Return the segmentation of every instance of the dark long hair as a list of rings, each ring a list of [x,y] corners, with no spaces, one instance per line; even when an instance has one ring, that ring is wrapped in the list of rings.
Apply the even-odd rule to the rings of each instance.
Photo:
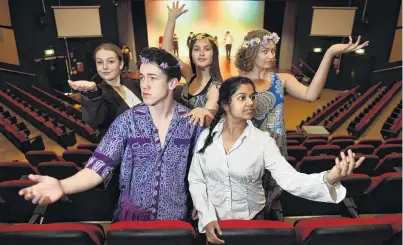
[[[234,95],[241,85],[251,85],[255,91],[255,86],[252,80],[246,77],[242,76],[233,77],[228,79],[224,81],[219,90],[219,98],[218,103],[219,107],[217,112],[209,127],[209,133],[205,141],[204,146],[197,153],[204,153],[206,148],[212,143],[214,135],[212,132],[215,127],[221,119],[224,114],[224,105],[228,105],[231,103],[231,99],[232,95]]]
[[[202,35],[203,38],[209,41],[210,45],[212,46],[213,52],[213,58],[212,62],[210,66],[210,75],[214,80],[219,81],[223,81],[220,70],[219,61],[219,52],[217,44],[213,41],[215,39],[210,35],[205,33],[201,34],[200,33],[195,35],[194,36],[190,41],[189,50],[189,54],[190,62],[192,70],[193,73],[196,74],[196,67],[193,61],[192,52],[195,42],[201,39],[197,39],[196,37]]]

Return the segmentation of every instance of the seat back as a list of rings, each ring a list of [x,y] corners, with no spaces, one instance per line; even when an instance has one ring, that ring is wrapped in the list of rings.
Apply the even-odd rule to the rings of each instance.
[[[5,202],[4,208],[6,209],[6,218],[5,222],[14,223],[27,223],[31,217],[36,206],[31,202],[26,200],[22,197],[17,194],[22,189],[30,186],[36,183],[30,180],[13,180],[11,181],[7,181],[0,183],[0,196]]]
[[[374,146],[375,150],[377,148],[383,143],[382,140],[378,139],[363,139],[358,142],[358,144],[363,145],[370,145]]]
[[[83,150],[68,150],[64,152],[62,156],[65,161],[69,162],[73,162],[79,167],[84,167],[85,164],[89,159],[92,156],[93,152],[89,150],[87,150],[81,149]]]
[[[356,158],[355,156],[356,162],[360,157],[364,157],[365,159],[364,161],[358,168],[354,169],[354,173],[359,174],[365,174],[371,176],[376,176],[376,174],[374,170],[378,164],[379,162],[379,158],[375,155],[366,155],[356,154]]]
[[[51,151],[30,151],[25,154],[26,159],[30,162],[29,163],[35,167],[36,167],[42,162],[58,161],[59,159],[55,152]]]
[[[157,221],[127,221],[114,223],[108,228],[107,235],[107,245],[130,245],[137,244],[160,245],[191,245],[194,240],[195,232],[192,226],[188,223],[177,220],[161,220]]]
[[[304,146],[309,150],[311,150],[314,146],[321,145],[325,145],[327,144],[327,140],[321,139],[306,139],[303,143],[302,145]]]
[[[31,224],[11,225],[0,231],[0,243],[3,245],[11,245],[15,244],[22,245],[35,245],[39,244],[44,245],[50,245],[54,244],[61,245],[103,245],[105,240],[103,229],[100,226],[91,224],[82,224],[62,223],[60,224]]]
[[[318,156],[327,155],[334,156],[338,156],[341,150],[341,149],[339,146],[335,145],[316,145],[318,146],[314,146],[308,153],[308,156]]]
[[[351,145],[354,145],[355,144],[354,140],[350,139],[335,139],[330,142],[331,145],[338,145],[341,149],[345,149],[347,147]]]
[[[375,149],[374,154],[378,156],[381,159],[383,159],[386,155],[394,153],[402,153],[402,145],[400,144],[384,144]]]
[[[358,209],[360,214],[390,213],[402,213],[402,172],[393,172],[391,173],[387,173],[380,176],[372,178],[372,184],[365,195],[355,199]]]
[[[335,157],[333,156],[309,156],[304,158],[302,161],[297,164],[296,169],[303,173],[309,174],[314,173],[320,173],[320,172],[329,170],[333,168],[335,164]]]
[[[308,151],[306,147],[302,146],[288,146],[287,149],[288,155],[294,157],[297,161],[301,161],[307,154]]]
[[[346,198],[353,197],[357,197],[361,195],[368,189],[371,184],[371,180],[369,176],[364,174],[352,174],[342,179],[341,184],[347,189]]]
[[[60,180],[63,179],[70,177],[77,173],[79,170],[77,166],[72,162],[41,162],[37,168],[40,173],[40,174],[50,176]]]
[[[350,148],[355,154],[359,154],[368,155],[373,154],[374,150],[374,147],[371,145],[351,145],[345,148],[346,153]]]
[[[339,245],[343,244],[366,245],[378,245],[390,238],[394,233],[392,226],[393,225],[380,223],[374,218],[357,218],[353,219],[347,218],[314,218],[312,219],[302,220],[295,225],[295,228],[297,236],[297,244],[312,245]]]
[[[0,182],[4,181],[13,180],[19,180],[22,176],[31,174],[35,174],[35,170],[27,163],[17,162],[0,162]]]
[[[290,224],[283,222],[277,221],[255,220],[223,220],[219,222],[220,228],[222,229],[223,235],[218,237],[226,242],[224,244],[235,245],[246,245],[244,244],[263,245],[274,244],[291,245],[295,244],[295,232],[293,228]],[[214,244],[207,242],[207,244]]]

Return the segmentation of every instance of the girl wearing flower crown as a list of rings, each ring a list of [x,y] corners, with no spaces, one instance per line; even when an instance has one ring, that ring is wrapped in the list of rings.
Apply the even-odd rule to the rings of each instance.
[[[214,39],[211,35],[204,33],[198,33],[190,40],[189,51],[190,65],[182,61],[183,66],[181,70],[183,76],[187,82],[183,87],[178,100],[193,110],[185,116],[191,117],[191,123],[203,125],[208,124],[212,119],[218,108],[218,93],[219,87],[222,81],[222,77],[220,71],[218,56],[218,46]],[[180,16],[188,11],[184,9],[185,5],[179,6],[178,2],[174,2],[171,7],[168,5],[168,19],[164,35],[162,48],[171,53],[173,52],[173,38],[176,20]]]
[[[271,135],[275,140],[283,156],[287,157],[286,133],[284,119],[284,91],[297,98],[306,101],[315,101],[324,87],[327,76],[333,57],[343,53],[354,51],[368,45],[368,41],[360,45],[360,36],[356,43],[352,43],[351,36],[349,44],[336,44],[332,46],[327,50],[314,78],[308,87],[300,83],[293,75],[286,73],[276,73],[272,71],[275,67],[276,45],[280,39],[278,35],[262,29],[249,31],[236,55],[236,66],[245,73],[242,75],[249,78],[255,83],[257,93],[256,100],[256,109],[255,116],[253,120],[254,125],[264,131],[269,131]],[[266,190],[271,192],[266,194],[267,200],[267,208],[270,209],[270,203],[281,193],[281,189],[269,175],[268,173],[265,177]]]

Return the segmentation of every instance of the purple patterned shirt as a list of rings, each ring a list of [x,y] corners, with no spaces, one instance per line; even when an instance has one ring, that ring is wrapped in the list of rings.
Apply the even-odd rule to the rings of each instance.
[[[114,121],[86,166],[95,171],[104,179],[104,184],[107,185],[111,178],[114,169],[120,165],[120,175],[119,179],[121,192],[117,208],[114,214],[113,221],[135,220],[185,220],[189,218],[189,210],[188,203],[189,199],[188,184],[186,180],[194,146],[202,128],[188,123],[189,119],[181,117],[190,110],[175,101],[174,108],[174,113],[167,133],[164,147],[162,148],[159,140],[158,131],[153,122],[147,105],[143,104],[137,105],[123,113]]]

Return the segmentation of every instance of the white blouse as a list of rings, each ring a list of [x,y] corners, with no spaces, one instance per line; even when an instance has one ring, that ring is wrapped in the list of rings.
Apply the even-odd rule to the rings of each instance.
[[[125,102],[128,106],[130,108],[131,108],[140,103],[141,103],[141,100],[129,89],[124,85],[120,85],[123,89],[123,91],[120,91],[117,87],[113,86],[112,87],[119,95]]]
[[[205,232],[204,227],[210,222],[215,220],[236,219],[252,219],[265,207],[265,198],[262,180],[265,169],[269,170],[276,181],[284,190],[296,196],[315,201],[334,203],[339,203],[345,198],[346,190],[340,183],[335,186],[328,186],[324,180],[325,172],[307,175],[296,171],[281,154],[274,140],[268,132],[264,132],[257,128],[249,121],[247,127],[228,153],[225,152],[222,138],[223,120],[212,130],[216,133],[211,145],[206,148],[204,154],[197,153],[203,146],[210,129],[205,129],[201,134],[198,140],[188,176],[193,203],[198,212],[199,222],[199,232]]]

